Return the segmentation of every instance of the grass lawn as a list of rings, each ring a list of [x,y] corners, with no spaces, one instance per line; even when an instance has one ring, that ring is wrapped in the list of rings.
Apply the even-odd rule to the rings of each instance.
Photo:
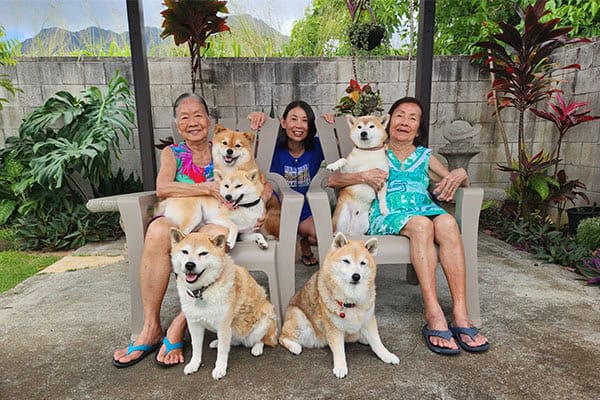
[[[23,252],[10,250],[11,251],[0,251],[0,293],[12,288],[24,280],[34,275],[38,272],[60,259],[60,255],[48,255],[27,253]]]

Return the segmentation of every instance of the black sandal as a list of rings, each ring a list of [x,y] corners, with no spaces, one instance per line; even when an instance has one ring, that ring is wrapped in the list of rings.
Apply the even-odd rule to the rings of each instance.
[[[317,265],[319,261],[315,257],[313,253],[312,252],[308,255],[301,254],[301,260],[304,265],[308,266],[312,266]]]

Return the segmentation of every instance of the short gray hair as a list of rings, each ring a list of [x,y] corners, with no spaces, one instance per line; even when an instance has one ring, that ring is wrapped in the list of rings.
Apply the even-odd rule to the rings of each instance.
[[[203,105],[207,114],[209,113],[208,106],[204,98],[201,96],[195,93],[187,92],[189,93],[184,93],[179,96],[175,101],[173,107],[173,117],[176,118],[176,113],[178,108],[182,101],[188,98],[194,98],[199,104]]]

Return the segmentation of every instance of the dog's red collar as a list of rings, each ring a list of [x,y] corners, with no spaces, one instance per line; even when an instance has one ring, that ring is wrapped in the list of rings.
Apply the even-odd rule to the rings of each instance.
[[[346,314],[342,311],[346,308],[352,308],[356,307],[356,303],[345,303],[341,301],[337,300],[336,301],[337,303],[341,308],[340,312],[338,314],[341,318],[345,318]]]

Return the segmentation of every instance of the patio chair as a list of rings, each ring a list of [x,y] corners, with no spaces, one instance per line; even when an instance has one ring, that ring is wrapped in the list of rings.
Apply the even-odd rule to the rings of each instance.
[[[483,189],[474,187],[458,188],[455,195],[454,214],[460,228],[462,239],[464,244],[466,263],[466,292],[468,312],[476,325],[481,325],[478,284],[477,257],[478,224],[480,210],[483,198]],[[332,211],[335,201],[336,191],[326,187],[327,179],[330,174],[326,169],[322,168],[312,182],[307,197],[313,216],[316,228],[320,262],[323,263],[327,250],[331,244],[333,236]],[[316,123],[325,158],[328,164],[340,158],[341,154],[347,155],[354,146],[349,136],[349,128],[344,118],[337,118],[334,126],[319,119]],[[410,258],[409,239],[403,236],[389,235],[378,235],[378,251],[375,259],[378,264],[407,264],[407,281],[414,284],[418,283]],[[368,236],[364,236],[358,239],[367,240]]]
[[[283,270],[294,270],[296,233],[303,200],[302,196],[291,189],[280,175],[268,173],[267,178],[281,199],[281,220],[287,222],[281,224],[279,240],[268,240],[269,246],[268,250],[260,250],[253,241],[239,241],[229,254],[237,264],[245,267],[250,271],[261,271],[267,274],[270,300],[275,307],[280,324],[288,301],[295,289],[293,276],[279,273]],[[143,308],[140,287],[139,267],[147,224],[151,217],[155,204],[158,200],[154,191],[148,191],[139,193],[119,195],[89,200],[86,206],[92,211],[120,211],[121,223],[126,236],[129,265],[129,276],[131,296],[131,330],[133,339],[140,333],[143,325]],[[258,133],[257,163],[264,174],[269,170],[279,124],[277,120],[268,120]],[[250,131],[248,120],[239,121],[222,118],[218,123],[231,129]]]

